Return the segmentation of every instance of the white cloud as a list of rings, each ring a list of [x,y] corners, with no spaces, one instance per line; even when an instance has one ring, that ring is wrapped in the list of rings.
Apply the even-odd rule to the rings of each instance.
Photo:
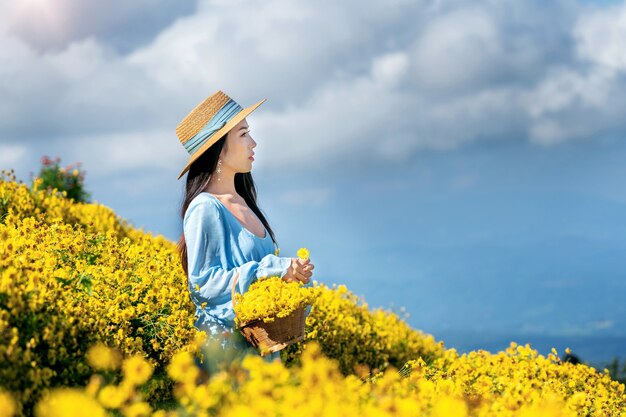
[[[551,145],[573,139],[592,138],[609,130],[623,130],[625,126],[621,115],[626,106],[623,96],[626,85],[620,85],[618,78],[613,70],[602,67],[592,67],[586,72],[563,68],[549,72],[545,79],[533,89],[522,93],[521,100],[529,116],[529,141],[543,145]]]
[[[53,73],[63,74],[64,78],[67,83],[94,82],[98,72],[106,60],[116,57],[111,52],[107,52],[104,45],[101,44],[93,38],[88,38],[80,42],[75,42],[70,44],[64,49],[57,53],[51,53],[45,54],[40,57],[40,61],[50,69]]]
[[[9,170],[16,167],[19,163],[22,158],[26,153],[27,149],[25,146],[15,145],[8,145],[0,144],[0,167],[3,169]]]
[[[145,70],[147,76],[165,90],[188,92],[189,111],[200,99],[220,88],[241,100],[255,101],[257,97],[268,98],[268,104],[277,108],[291,107],[308,99],[327,83],[337,80],[348,81],[367,72],[372,58],[388,52],[378,38],[407,11],[415,10],[415,5],[384,2],[369,3],[365,7],[327,1],[315,3],[300,1],[287,3],[276,0],[247,3],[245,8],[235,2],[221,3],[201,1],[195,15],[180,19],[160,34],[151,45],[139,49],[128,57],[129,63]]]
[[[375,58],[372,65],[371,73],[372,77],[375,81],[390,87],[394,87],[401,82],[407,71],[409,63],[409,58],[405,52],[397,52],[396,53],[392,53]]]
[[[573,34],[577,41],[576,52],[581,59],[587,60],[595,64],[608,67],[617,70],[626,70],[626,44],[624,40],[626,36],[626,4],[619,4],[591,10],[581,15],[573,30]]]
[[[497,27],[493,16],[488,13],[485,7],[475,6],[471,8],[454,10],[441,16],[437,16],[429,22],[423,33],[416,40],[412,50],[413,58],[412,63],[414,79],[420,89],[454,93],[462,89],[480,87],[489,81],[489,77],[498,69],[499,63],[504,57],[504,52],[499,40],[502,36]]]
[[[115,49],[124,52],[150,39],[163,28],[180,16],[190,13],[195,9],[195,0],[184,0],[173,2],[166,0],[137,0],[130,2],[96,2],[77,0],[30,0],[18,1],[2,0],[0,4],[0,31],[17,36],[38,51],[58,51],[66,48],[69,44],[91,37],[97,38],[108,44],[113,45]]]
[[[626,88],[622,74],[626,67],[626,48],[623,40],[626,33],[626,4],[582,9],[571,29],[571,35],[574,42],[574,54],[572,61],[560,63],[547,71],[545,77],[532,88],[522,92],[521,100],[530,118],[528,132],[530,141],[542,145],[553,145],[571,140],[600,138],[604,134],[618,134],[626,128],[623,116],[626,106],[625,94]]]
[[[177,175],[187,162],[189,158],[175,135],[170,132],[162,130],[148,130],[142,131],[125,132],[116,134],[106,134],[75,138],[72,142],[69,159],[80,160],[85,167],[95,176],[105,176],[126,171],[139,171],[143,169],[154,169],[166,171],[171,171],[173,179],[175,171]]]
[[[103,163],[95,171],[154,167],[178,169],[187,156],[174,134],[176,124],[199,102],[219,88],[245,106],[265,97],[268,103],[249,117],[257,140],[260,167],[285,169],[291,167],[337,167],[377,160],[396,163],[409,159],[421,149],[450,150],[476,140],[506,140],[526,136],[534,143],[546,145],[622,131],[626,125],[621,115],[626,107],[624,83],[618,73],[623,68],[621,35],[625,25],[626,5],[570,19],[583,11],[564,1],[549,5],[540,2],[514,3],[474,3],[471,7],[445,2],[429,7],[413,2],[376,2],[356,7],[348,3],[286,3],[274,0],[248,3],[200,1],[196,13],[168,20],[152,41],[124,55],[107,43],[101,32],[76,31],[62,48],[41,52],[13,33],[0,33],[0,116],[0,135],[7,144],[22,142],[34,150],[52,139],[65,139],[69,153],[97,149]],[[151,132],[159,138],[159,149],[145,150],[151,143],[142,132]],[[574,41],[571,51],[562,39]],[[108,25],[114,25],[115,19],[104,17]],[[548,17],[561,16],[557,25]],[[544,7],[545,14],[537,13],[536,7]],[[130,7],[124,13],[135,14]]]

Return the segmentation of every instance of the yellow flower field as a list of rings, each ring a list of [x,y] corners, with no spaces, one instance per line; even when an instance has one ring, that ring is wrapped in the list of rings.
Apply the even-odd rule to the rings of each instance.
[[[344,286],[314,285],[317,296],[307,320],[305,340],[282,351],[282,362],[267,363],[256,355],[216,368],[198,367],[203,337],[193,326],[193,308],[174,242],[134,228],[105,206],[70,202],[57,193],[28,188],[4,170],[0,179],[0,416],[245,416],[249,415],[358,416],[626,416],[625,386],[583,364],[560,363],[556,351],[544,358],[528,346],[513,345],[505,351],[494,353],[479,351],[461,355],[424,333],[411,328],[398,316],[382,309],[372,309]],[[205,351],[204,358],[216,359]]]

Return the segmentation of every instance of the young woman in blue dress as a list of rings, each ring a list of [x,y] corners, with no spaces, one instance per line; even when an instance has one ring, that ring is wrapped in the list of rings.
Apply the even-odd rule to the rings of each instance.
[[[181,211],[183,231],[178,247],[183,268],[188,278],[188,288],[191,299],[196,307],[196,327],[207,332],[209,336],[220,340],[222,347],[236,348],[243,355],[257,352],[235,329],[231,290],[234,279],[238,275],[236,289],[243,294],[254,281],[264,276],[277,275],[287,282],[298,281],[309,284],[314,266],[309,260],[303,261],[297,258],[279,257],[279,251],[274,234],[266,218],[257,205],[257,193],[251,172],[256,143],[250,134],[250,127],[245,117],[266,100],[264,100],[244,109],[222,91],[217,91],[197,106],[181,121],[176,130],[181,143],[192,157],[180,174],[179,179],[188,171]],[[280,358],[280,351],[265,356],[266,361]]]

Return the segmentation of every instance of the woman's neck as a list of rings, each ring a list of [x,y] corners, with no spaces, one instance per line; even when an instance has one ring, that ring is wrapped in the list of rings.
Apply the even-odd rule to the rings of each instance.
[[[215,173],[216,176],[211,179],[208,186],[207,185],[206,191],[212,194],[221,195],[225,195],[238,196],[235,188],[234,173],[229,173],[223,172],[220,174]],[[220,181],[217,180],[217,175],[221,176],[220,177]]]

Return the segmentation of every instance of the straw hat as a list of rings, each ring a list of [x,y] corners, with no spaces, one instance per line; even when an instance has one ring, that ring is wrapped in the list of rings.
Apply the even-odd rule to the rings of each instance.
[[[188,170],[191,164],[225,134],[266,100],[266,98],[249,107],[243,108],[222,91],[218,90],[194,108],[179,124],[176,129],[176,133],[181,143],[191,156],[187,164],[178,177],[179,180]]]

